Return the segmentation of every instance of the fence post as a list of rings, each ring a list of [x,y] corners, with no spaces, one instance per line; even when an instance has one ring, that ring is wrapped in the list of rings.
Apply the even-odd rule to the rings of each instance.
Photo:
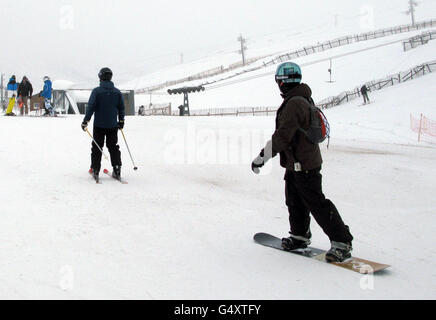
[[[421,112],[420,122],[419,129],[418,138],[418,142],[422,141],[421,140],[422,128],[423,119],[423,115]]]

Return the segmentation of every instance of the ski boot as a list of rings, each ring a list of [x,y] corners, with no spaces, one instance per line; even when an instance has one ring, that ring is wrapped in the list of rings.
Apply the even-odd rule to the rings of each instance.
[[[121,180],[121,168],[120,166],[117,166],[113,167],[113,170],[112,177],[117,180]]]
[[[99,172],[95,170],[92,168],[91,169],[90,167],[89,174],[93,176],[94,179],[98,180],[99,178]]]
[[[304,237],[302,236],[296,236],[291,233],[290,232],[291,236],[287,238],[283,238],[282,241],[282,246],[283,250],[288,251],[292,251],[302,249],[307,249],[307,248],[311,243],[311,239],[312,235],[310,231]]]
[[[351,243],[343,243],[332,241],[332,245],[331,249],[327,252],[326,257],[326,261],[330,263],[338,263],[347,262],[345,261],[352,258],[352,257],[351,253],[353,248]]]

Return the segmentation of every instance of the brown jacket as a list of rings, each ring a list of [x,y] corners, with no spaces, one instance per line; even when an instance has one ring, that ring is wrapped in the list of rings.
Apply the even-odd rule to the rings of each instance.
[[[298,129],[301,128],[307,130],[310,124],[310,105],[307,99],[311,98],[312,92],[309,86],[303,83],[293,89],[284,96],[284,102],[277,112],[276,125],[276,130],[272,138],[272,156],[280,155],[280,165],[290,171],[295,171],[295,163],[300,163],[302,171],[306,171],[320,168],[323,162],[319,145],[311,143],[304,134]],[[299,98],[291,99],[294,97],[302,97],[306,99]]]

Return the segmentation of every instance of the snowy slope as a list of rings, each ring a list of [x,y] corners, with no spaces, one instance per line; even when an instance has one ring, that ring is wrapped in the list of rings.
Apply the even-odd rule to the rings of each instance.
[[[253,176],[249,164],[273,131],[274,117],[214,118],[128,118],[125,132],[140,170],[134,173],[123,141],[124,175],[130,185],[123,185],[107,178],[97,186],[87,174],[90,144],[89,137],[80,130],[81,118],[73,116],[59,119],[0,117],[0,160],[2,164],[0,190],[2,232],[0,238],[0,298],[53,298],[66,299],[117,298],[164,299],[433,299],[436,295],[434,262],[436,251],[430,246],[435,242],[434,191],[436,150],[434,146],[416,143],[417,137],[408,128],[409,113],[422,113],[436,120],[434,86],[436,75],[431,75],[373,94],[376,104],[358,108],[358,101],[327,111],[333,130],[330,150],[323,147],[325,192],[336,204],[355,236],[355,255],[394,265],[390,271],[375,277],[373,289],[362,290],[360,275],[328,265],[255,245],[251,239],[255,232],[264,231],[283,236],[288,232],[287,212],[284,202],[282,171],[276,158],[271,168],[265,168],[263,176]],[[317,225],[313,222],[314,246],[328,248],[329,242]]]
[[[319,101],[347,90],[351,90],[365,82],[381,78],[413,67],[419,64],[435,59],[436,41],[431,41],[426,45],[407,52],[403,52],[401,40],[423,31],[397,35],[354,44],[299,58],[293,61],[303,66],[303,81],[307,83],[312,87],[315,100]],[[275,106],[281,103],[277,87],[274,81],[274,73],[277,66],[272,66],[267,68],[241,75],[232,79],[217,83],[220,85],[228,83],[228,85],[216,88],[215,85],[207,86],[205,92],[189,95],[191,109],[234,107]],[[183,96],[153,95],[151,99],[152,103],[171,103],[175,107],[183,103]],[[136,105],[149,105],[150,95],[136,95],[135,100]],[[330,66],[329,58],[333,58],[333,77],[334,83],[328,83],[329,77],[328,70]],[[198,85],[205,82],[205,79],[177,85],[181,87],[185,86]],[[168,75],[164,72],[160,81],[165,83]],[[185,76],[190,74],[189,69],[185,69]]]

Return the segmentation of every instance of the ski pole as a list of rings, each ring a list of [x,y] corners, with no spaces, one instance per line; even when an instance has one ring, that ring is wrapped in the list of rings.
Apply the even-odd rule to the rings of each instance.
[[[108,156],[106,155],[102,149],[97,143],[94,138],[89,131],[87,127],[86,130],[86,131],[93,141],[93,142],[101,152],[106,160],[109,160]]]
[[[138,167],[136,166],[133,158],[129,147],[125,136],[123,130],[124,129],[120,129],[122,133],[123,137],[127,147],[129,154],[133,164],[135,172],[137,169],[138,171]]]

